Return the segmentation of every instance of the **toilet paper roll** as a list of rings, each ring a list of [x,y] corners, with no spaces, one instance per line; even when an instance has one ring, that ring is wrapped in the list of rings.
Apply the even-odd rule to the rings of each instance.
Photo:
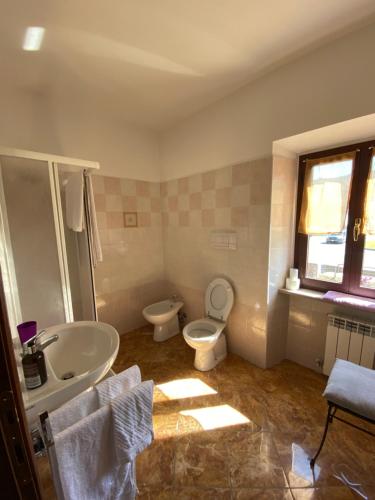
[[[293,279],[287,278],[286,281],[286,288],[289,290],[298,290],[300,287],[300,279]]]
[[[290,268],[289,274],[289,278],[293,280],[299,279],[298,278],[298,269],[294,268]]]

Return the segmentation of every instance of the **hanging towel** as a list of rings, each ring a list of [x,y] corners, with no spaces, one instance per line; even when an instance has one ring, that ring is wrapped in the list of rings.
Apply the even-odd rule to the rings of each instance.
[[[50,424],[53,435],[56,435],[65,429],[99,409],[99,404],[98,395],[95,389],[93,388],[75,397],[50,414]]]
[[[88,213],[89,239],[90,243],[93,266],[96,267],[98,262],[102,262],[103,258],[96,215],[95,204],[93,189],[91,175],[85,172],[85,186],[87,202]]]
[[[136,455],[152,442],[153,437],[152,418],[152,405],[153,381],[146,381],[129,391],[119,394],[114,400],[60,432],[54,436],[56,459],[56,467],[60,481],[62,494],[60,500],[133,500],[136,494],[135,459]],[[50,414],[51,429],[57,428],[55,419],[62,419],[58,409]]]
[[[67,227],[77,232],[82,232],[84,225],[84,181],[82,171],[69,176],[67,182],[65,189],[66,217]]]
[[[135,365],[112,377],[107,378],[94,387],[97,394],[99,407],[102,407],[120,394],[133,388],[141,383],[141,373],[138,366]]]
[[[153,439],[153,424],[152,419],[153,397],[153,381],[150,380],[142,383],[130,391],[122,394],[111,401],[110,405],[112,413],[114,440],[117,459],[120,462],[130,462],[134,460],[137,454],[150,445]]]

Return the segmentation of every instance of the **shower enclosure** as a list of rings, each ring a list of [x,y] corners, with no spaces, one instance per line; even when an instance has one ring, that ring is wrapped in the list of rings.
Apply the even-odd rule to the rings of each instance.
[[[64,188],[70,175],[79,171],[98,169],[99,163],[0,147],[0,263],[2,271],[6,296],[8,314],[13,336],[17,338],[16,325],[24,321],[37,320],[39,329],[62,323],[83,320],[97,320],[94,281],[90,241],[88,230],[87,207],[85,203],[86,224],[82,232],[75,232],[68,228],[66,223],[65,192]]]

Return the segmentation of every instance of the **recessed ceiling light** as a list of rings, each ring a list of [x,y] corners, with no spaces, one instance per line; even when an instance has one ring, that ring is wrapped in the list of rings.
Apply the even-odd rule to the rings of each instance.
[[[27,51],[37,51],[40,49],[44,36],[45,28],[41,27],[28,27],[26,30],[24,39],[23,44],[23,49]]]

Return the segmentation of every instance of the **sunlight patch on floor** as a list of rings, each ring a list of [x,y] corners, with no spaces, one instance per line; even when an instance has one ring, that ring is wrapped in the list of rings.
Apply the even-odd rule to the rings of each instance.
[[[218,394],[216,391],[200,379],[192,378],[187,378],[185,379],[180,379],[169,382],[162,384],[156,386],[167,398],[171,400],[202,396]]]
[[[295,443],[292,443],[292,470],[295,475],[300,477],[312,483],[319,477],[320,473],[320,468],[316,463],[314,469],[314,475],[310,465],[310,457],[303,448]]]
[[[180,415],[191,417],[195,419],[199,423],[203,430],[209,430],[248,423],[250,422],[248,418],[238,411],[229,405],[225,404],[224,405],[212,406],[211,407],[180,411]]]

